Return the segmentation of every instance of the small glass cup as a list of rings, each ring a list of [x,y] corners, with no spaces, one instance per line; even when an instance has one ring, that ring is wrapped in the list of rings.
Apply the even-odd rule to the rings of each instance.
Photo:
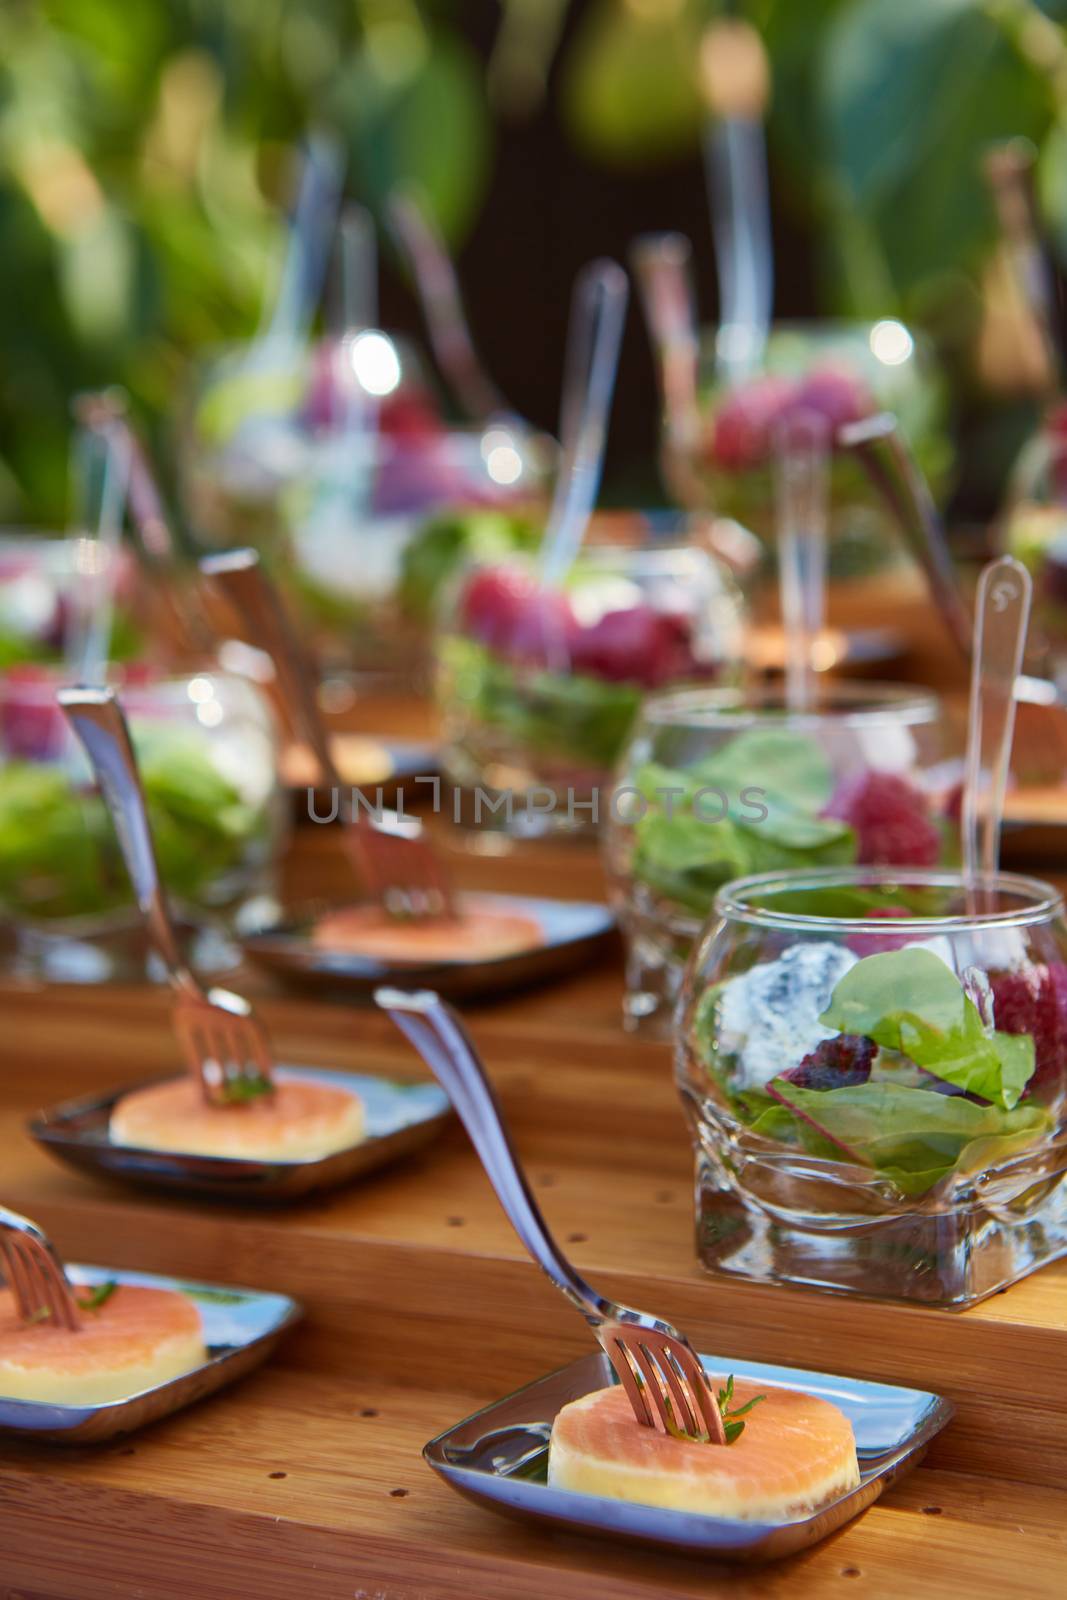
[[[791,1282],[882,1298],[958,1307],[972,1303],[1067,1252],[1067,928],[1060,894],[1044,882],[1004,873],[967,887],[956,872],[827,867],[819,872],[758,875],[726,885],[686,972],[677,1025],[675,1072],[696,1153],[697,1248],[704,1266],[764,1282]]]
[[[609,892],[628,944],[624,1027],[665,1038],[688,954],[725,881],[763,869],[806,869],[834,863],[934,866],[958,860],[957,829],[952,819],[959,765],[944,760],[942,711],[935,696],[903,686],[843,681],[819,684],[817,701],[809,710],[790,710],[779,687],[669,692],[648,697],[617,768],[617,781],[602,837]]]
[[[116,681],[137,754],[162,875],[178,920],[188,929],[211,923],[217,931],[192,944],[204,964],[232,959],[218,930],[238,926],[243,916],[274,896],[287,809],[277,780],[274,724],[265,700],[247,680],[214,672],[156,680],[131,668]],[[22,669],[0,677],[0,922],[6,931],[7,957],[20,973],[79,982],[145,975],[146,947],[113,825],[54,697],[62,675],[42,669]]]
[[[591,545],[583,551],[561,590],[542,587],[533,559],[517,556],[507,562],[468,569],[459,582],[438,639],[437,695],[444,722],[443,770],[460,798],[465,821],[528,837],[556,831],[587,832],[603,821],[614,767],[647,692],[671,683],[729,681],[738,675],[744,610],[738,589],[724,567],[695,542],[653,536],[633,545]]]
[[[74,609],[93,595],[93,580],[104,573],[102,562],[109,558],[114,562],[110,658],[123,661],[139,652],[144,641],[146,600],[133,559],[121,546],[109,553],[95,538],[34,529],[5,529],[0,532],[0,672],[17,665],[59,663],[76,618]]]
[[[701,345],[697,415],[664,416],[662,452],[665,475],[683,504],[738,521],[772,550],[775,543],[774,440],[777,427],[791,411],[810,411],[824,418],[831,432],[883,409],[895,412],[929,479],[937,486],[945,481],[951,457],[944,421],[943,391],[928,348],[900,322],[886,318],[874,324],[841,322],[779,322],[772,327],[758,372],[734,382],[718,358],[718,330],[704,330]],[[835,578],[863,577],[882,570],[901,555],[897,533],[861,467],[844,451],[836,450],[832,461],[828,510],[828,569]]]
[[[352,447],[339,440],[341,459],[331,464],[324,455],[291,489],[282,503],[285,558],[277,570],[324,670],[334,675],[349,673],[379,684],[423,687],[430,674],[432,621],[442,590],[467,560],[503,556],[536,543],[537,514],[547,482],[548,465],[538,440],[509,422],[483,428],[447,428],[413,440],[377,435],[363,441],[363,470],[353,474]]]

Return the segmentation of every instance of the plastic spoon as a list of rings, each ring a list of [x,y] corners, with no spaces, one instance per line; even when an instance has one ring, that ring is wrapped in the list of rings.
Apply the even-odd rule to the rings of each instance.
[[[950,635],[965,660],[970,658],[972,636],[971,613],[962,595],[945,535],[927,480],[900,432],[896,417],[887,411],[845,426],[838,432],[838,444],[855,454],[901,530],[908,548],[926,576],[930,592]]]
[[[109,434],[122,442],[128,457],[127,503],[141,564],[159,602],[162,623],[167,635],[181,655],[203,656],[214,652],[217,641],[197,601],[196,589],[182,565],[177,542],[169,522],[163,498],[147,448],[129,420],[126,393],[118,388],[77,396],[74,410],[82,426],[105,438]]]
[[[77,447],[82,507],[78,520],[84,529],[71,535],[72,569],[70,584],[71,622],[63,648],[67,680],[90,688],[104,685],[111,634],[118,553],[129,474],[130,456],[125,440],[112,428],[102,432],[81,427]],[[92,487],[102,455],[102,478],[95,518],[95,535],[86,531],[94,519],[91,510]]]
[[[976,600],[965,773],[961,815],[964,877],[970,895],[979,883],[986,884],[998,870],[1001,830],[1015,723],[1015,691],[1024,653],[1033,586],[1026,568],[1012,557],[1004,556],[984,567],[979,581]]]
[[[783,419],[775,436],[776,491],[780,604],[786,644],[786,704],[792,712],[808,709],[816,698],[814,647],[824,623],[829,445],[829,428],[824,418],[815,412],[799,411]]]
[[[424,205],[412,189],[393,193],[387,207],[391,230],[413,276],[436,360],[464,414],[479,425],[493,419],[515,415],[485,369],[478,355],[463,304],[456,271],[443,240]]]
[[[575,283],[569,324],[560,421],[561,463],[541,552],[541,579],[546,586],[558,586],[571,568],[585,535],[600,483],[609,417],[628,298],[628,280],[620,265],[608,259],[598,259],[583,269]]]
[[[343,185],[345,161],[335,138],[320,132],[309,138],[277,294],[265,325],[257,335],[249,360],[254,363],[269,349],[268,359],[273,359],[273,346],[289,346],[307,336],[321,294]]]
[[[739,18],[721,18],[709,25],[700,44],[700,75],[704,98],[711,116],[704,136],[704,153],[719,283],[720,314],[716,353],[729,383],[736,384],[752,374],[762,360],[773,309],[773,256],[765,139],[763,121],[770,87],[766,52],[757,31]]]
[[[691,452],[699,429],[698,390],[699,329],[695,293],[692,278],[692,251],[689,239],[679,232],[640,236],[632,244],[630,257],[655,355],[670,448],[684,458]]]

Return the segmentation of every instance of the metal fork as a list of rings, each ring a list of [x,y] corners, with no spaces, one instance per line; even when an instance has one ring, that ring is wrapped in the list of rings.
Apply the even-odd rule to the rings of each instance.
[[[374,1000],[402,1030],[450,1096],[503,1207],[525,1247],[567,1299],[583,1314],[622,1384],[638,1423],[673,1435],[705,1443],[726,1444],[721,1412],[699,1359],[684,1335],[663,1320],[608,1300],[589,1287],[566,1258],[547,1227],[518,1160],[485,1068],[459,1016],[432,991],[407,992],[379,987]]]
[[[371,816],[341,781],[318,706],[313,674],[306,661],[275,585],[263,570],[257,552],[247,547],[202,558],[199,568],[216,586],[239,616],[251,640],[269,653],[292,721],[313,752],[324,780],[337,797],[338,811],[345,825],[345,844],[369,895],[390,915],[423,921],[455,918],[454,898],[446,867],[417,820],[382,809]]]
[[[187,1064],[210,1104],[229,1104],[251,1091],[262,1093],[271,1087],[273,1059],[265,1031],[244,998],[220,987],[205,991],[182,957],[165,898],[137,765],[123,712],[113,690],[76,687],[59,690],[57,700],[87,754],[102,795],[110,813],[150,940],[164,965],[177,998],[173,1010],[173,1025]]]
[[[27,1323],[47,1320],[51,1326],[77,1331],[82,1326],[77,1303],[59,1257],[47,1236],[27,1218],[0,1206],[0,1260],[6,1281],[13,1293],[19,1317]]]

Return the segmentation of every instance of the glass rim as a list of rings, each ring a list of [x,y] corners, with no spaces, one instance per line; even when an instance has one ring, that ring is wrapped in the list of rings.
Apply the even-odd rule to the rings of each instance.
[[[673,689],[647,695],[642,706],[638,728],[692,727],[730,731],[773,718],[779,725],[800,729],[814,729],[828,722],[838,726],[868,726],[881,722],[914,725],[938,722],[941,717],[941,699],[933,692],[900,683],[842,679],[818,686],[820,700],[812,707],[793,711],[787,704],[784,684],[760,685],[750,688],[734,687]]]
[[[123,707],[164,695],[184,692],[192,704],[196,698],[189,694],[189,686],[201,679],[227,690],[232,685],[245,683],[262,693],[262,686],[239,674],[220,665],[180,672],[161,669],[147,677],[139,677],[126,682],[123,674],[124,662],[110,662],[107,671],[106,686],[113,690]],[[0,702],[20,703],[24,705],[58,707],[56,696],[58,689],[75,686],[71,672],[62,662],[32,663],[34,676],[21,677],[18,667],[0,674]]]
[[[715,894],[715,913],[724,920],[754,926],[809,932],[872,933],[872,920],[862,916],[832,916],[782,910],[749,903],[749,897],[767,893],[838,888],[886,887],[888,883],[903,888],[965,888],[965,880],[959,870],[871,867],[830,867],[801,872],[775,871],[733,879]],[[935,915],[903,912],[900,916],[878,915],[877,932],[927,933],[1012,928],[1046,922],[1064,912],[1063,896],[1051,883],[1031,876],[1000,871],[976,876],[973,887],[977,895],[991,892],[1013,894],[1026,903],[1007,910],[964,912]]]

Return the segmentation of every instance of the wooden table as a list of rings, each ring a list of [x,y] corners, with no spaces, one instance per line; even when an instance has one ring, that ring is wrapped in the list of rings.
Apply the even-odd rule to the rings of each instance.
[[[180,1203],[86,1180],[50,1162],[23,1134],[24,1117],[40,1104],[178,1066],[163,994],[137,988],[0,992],[0,1197],[42,1222],[68,1257],[286,1291],[303,1301],[308,1318],[271,1365],[229,1392],[127,1441],[85,1449],[0,1445],[0,1600],[343,1600],[661,1600],[668,1596],[1061,1596],[1067,1586],[1067,1271],[1055,1266],[962,1316],[717,1280],[701,1273],[692,1254],[691,1157],[665,1046],[626,1038],[619,1029],[620,978],[614,960],[555,986],[478,1009],[471,1017],[548,1218],[589,1278],[623,1300],[656,1309],[688,1330],[700,1348],[936,1387],[954,1398],[959,1415],[920,1468],[858,1521],[807,1555],[751,1572],[544,1535],[459,1500],[419,1460],[423,1442],[470,1411],[589,1349],[582,1323],[521,1251],[458,1125],[420,1157],[349,1190],[283,1211]],[[283,1059],[421,1076],[408,1046],[381,1016],[284,995],[248,974]],[[582,896],[599,889],[595,855],[577,846],[532,847],[508,858],[462,857],[467,882]],[[306,829],[298,842],[292,875],[306,891],[337,880],[336,840],[326,830]]]

